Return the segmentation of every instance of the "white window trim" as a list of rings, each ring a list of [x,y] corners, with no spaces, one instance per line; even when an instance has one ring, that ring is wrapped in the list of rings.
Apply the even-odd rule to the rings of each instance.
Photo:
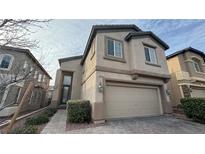
[[[202,68],[200,66],[200,64],[198,64],[201,63],[201,60],[195,57],[192,57],[192,61],[195,72],[199,73],[203,73],[202,70]],[[197,65],[198,66],[200,71],[197,71],[196,67],[195,66],[196,63]],[[198,63],[198,61],[197,63],[194,59],[198,60],[200,62]]]
[[[120,41],[115,40],[110,38],[107,38],[107,55],[113,57],[119,58],[123,58],[123,43]],[[111,41],[113,41],[114,45],[114,55],[110,55],[108,51],[108,43],[109,39]],[[116,46],[115,48],[115,42],[119,42],[121,45],[121,56],[116,56],[116,48],[115,50]]]
[[[145,56],[146,63],[147,62],[153,64],[158,64],[158,60],[156,52],[156,50],[157,49],[153,48],[147,46],[145,46],[143,47],[148,49],[150,61],[147,61]],[[156,63],[152,61],[152,59],[150,55],[151,55],[151,53],[150,49],[154,49],[155,56],[156,60]],[[145,55],[145,51],[144,49],[144,53]]]
[[[46,75],[43,75],[43,81],[44,83],[46,79]]]
[[[42,76],[44,75],[40,74],[38,76],[38,82],[42,82]]]
[[[34,73],[34,78],[37,79],[38,77],[38,73],[37,69]]]
[[[1,64],[4,56],[10,56],[11,57],[11,61],[8,68],[0,68],[0,70],[9,71],[10,70],[13,63],[14,57],[13,55],[7,54],[1,54],[0,57],[0,64]]]
[[[28,66],[28,62],[26,61],[25,61],[23,67],[25,70]]]

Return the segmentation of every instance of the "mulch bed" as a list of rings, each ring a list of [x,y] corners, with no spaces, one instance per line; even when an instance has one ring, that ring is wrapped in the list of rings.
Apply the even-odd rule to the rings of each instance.
[[[93,128],[105,125],[106,124],[101,124],[87,123],[67,123],[66,126],[66,131],[76,130],[81,129],[89,128]]]

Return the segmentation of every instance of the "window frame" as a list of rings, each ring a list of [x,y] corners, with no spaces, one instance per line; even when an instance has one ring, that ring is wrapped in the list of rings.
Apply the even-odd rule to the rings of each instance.
[[[144,52],[146,64],[147,63],[155,65],[158,65],[158,59],[156,49],[156,47],[152,47],[147,45],[144,45]],[[155,58],[156,62],[156,63],[152,61],[152,57],[150,53],[151,53],[151,50],[149,49],[153,49],[155,56],[156,60]],[[148,49],[149,57],[150,61],[149,62],[146,58],[145,49],[146,47]]]
[[[117,59],[120,60],[124,60],[125,62],[124,57],[124,45],[122,40],[118,40],[110,37],[105,37],[105,57],[107,58],[111,58],[113,60]],[[110,55],[108,52],[108,40],[110,40],[114,42],[115,42],[119,42],[121,45],[121,56],[119,57],[120,56],[116,56],[115,45],[115,43],[114,44],[114,55]]]
[[[0,70],[9,71],[10,70],[13,63],[14,57],[13,55],[9,54],[0,54],[0,66],[4,57],[5,56],[10,56],[11,58],[11,60],[9,64],[8,68],[2,68],[0,67]]]
[[[37,80],[38,82],[42,82],[42,76],[43,76],[40,72],[38,75],[38,79]]]
[[[195,58],[192,58],[193,65],[195,72],[199,73],[203,73],[203,71],[201,67],[201,63],[200,59],[193,57]],[[197,64],[199,71],[197,71],[196,67],[195,67]],[[195,66],[195,64],[196,64],[196,65]]]

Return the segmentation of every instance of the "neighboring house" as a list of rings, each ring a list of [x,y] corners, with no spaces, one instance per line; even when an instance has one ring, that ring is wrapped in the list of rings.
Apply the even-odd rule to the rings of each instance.
[[[52,96],[53,96],[54,86],[50,86],[49,85],[47,94],[48,100],[48,104],[52,103],[51,102]]]
[[[0,49],[0,84],[1,88],[6,85],[4,90],[0,94],[0,108],[7,107],[0,111],[0,116],[9,116],[13,114],[25,92],[29,82],[34,82],[35,86],[27,99],[25,104],[22,109],[22,112],[27,112],[38,109],[47,105],[47,100],[46,96],[47,90],[49,86],[49,82],[51,78],[44,68],[42,66],[36,59],[28,49],[24,49],[9,47],[1,46]],[[11,81],[15,81],[15,80],[20,82],[16,83],[11,83]],[[12,84],[6,84],[10,83]]]
[[[64,104],[70,99],[81,99],[90,100],[92,107],[92,117],[95,122],[103,122],[108,119],[123,118],[142,116],[154,116],[172,112],[171,104],[167,90],[167,82],[169,81],[170,77],[166,61],[165,50],[169,48],[167,44],[151,32],[144,32],[135,25],[95,25],[92,28],[83,56],[70,57],[61,59],[59,59],[60,69],[57,71],[55,85],[55,89],[52,100],[52,106],[58,106]]]
[[[171,90],[171,94],[172,106],[176,106],[180,103],[180,99],[186,97],[205,97],[205,54],[201,51],[198,50],[191,47],[189,47],[174,53],[168,56],[167,57],[167,62],[170,74],[171,74],[171,79],[169,85],[169,86]]]

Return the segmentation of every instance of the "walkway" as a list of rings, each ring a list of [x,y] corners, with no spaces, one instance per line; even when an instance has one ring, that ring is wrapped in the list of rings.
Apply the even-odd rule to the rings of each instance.
[[[42,134],[63,134],[65,133],[66,125],[66,118],[67,118],[66,114],[66,110],[58,110],[57,112],[52,118],[46,126],[41,133]]]

